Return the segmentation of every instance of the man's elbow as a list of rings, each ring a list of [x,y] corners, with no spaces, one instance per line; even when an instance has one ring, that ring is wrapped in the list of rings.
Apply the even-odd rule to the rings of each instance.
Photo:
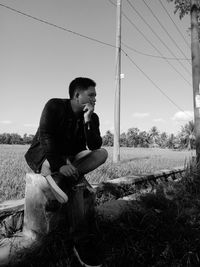
[[[100,140],[96,142],[88,145],[88,148],[91,150],[95,150],[101,148],[102,144],[102,140]]]

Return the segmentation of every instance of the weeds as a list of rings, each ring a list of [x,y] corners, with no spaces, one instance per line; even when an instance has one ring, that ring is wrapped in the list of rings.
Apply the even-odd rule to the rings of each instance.
[[[142,196],[136,201],[130,201],[128,202],[116,200],[119,196],[124,195],[125,189],[120,187],[107,188],[104,194],[99,193],[99,198],[98,207],[106,211],[106,207],[110,204],[110,209],[117,207],[121,202],[129,208],[122,208],[118,216],[112,218],[103,216],[96,216],[96,229],[94,233],[98,245],[103,254],[102,261],[104,267],[193,267],[200,266],[200,178],[194,162],[190,162],[187,167],[187,171],[182,180],[178,182],[160,183],[157,187],[156,194],[147,194]],[[56,230],[44,239],[42,248],[29,251],[20,263],[22,267],[54,266],[63,267],[61,266],[77,267],[71,254],[70,241],[64,228]],[[115,170],[120,177],[120,168],[116,165],[112,167],[110,161],[107,166],[109,170]],[[106,174],[105,164],[102,168],[102,173]],[[121,164],[127,167],[127,161]],[[101,174],[100,168],[95,172]],[[130,188],[130,192],[134,192],[134,188]],[[106,176],[100,177],[102,181]],[[12,182],[8,185],[12,188]],[[168,168],[163,166],[159,168]]]
[[[169,169],[177,166],[184,165],[185,160],[190,158],[194,153],[194,151],[174,151],[162,149],[127,148],[121,148],[121,162],[116,164],[112,163],[112,148],[108,147],[107,148],[109,156],[106,162],[101,166],[95,170],[89,173],[86,177],[90,183],[94,183],[95,184],[107,181],[116,178],[128,175],[139,175],[150,174],[160,169]],[[25,185],[25,177],[26,173],[31,171],[25,161],[24,156],[25,153],[28,149],[29,145],[0,145],[0,202],[11,199],[20,199],[24,197]]]
[[[150,267],[176,266],[187,267],[200,266],[200,204],[200,183],[196,171],[195,166],[190,167],[182,181],[177,183],[172,184],[167,188],[163,189],[161,184],[158,186],[156,194],[147,194],[141,197],[139,201],[132,201],[132,209],[126,211],[115,221],[99,220],[99,231],[104,234],[102,238],[105,249],[106,259],[103,266],[115,267],[130,266],[152,266]],[[173,199],[167,199],[165,193],[173,188]]]

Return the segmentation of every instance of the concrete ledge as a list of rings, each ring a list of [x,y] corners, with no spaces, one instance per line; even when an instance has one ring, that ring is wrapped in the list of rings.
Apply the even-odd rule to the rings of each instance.
[[[142,177],[139,176],[124,176],[126,177],[121,177],[111,180],[110,180],[105,183],[121,184],[119,183],[128,184],[132,184],[134,183]]]
[[[168,179],[168,177],[172,176],[172,180],[176,180],[176,176],[177,175],[185,172],[185,168],[182,166],[178,166],[180,167],[176,167],[171,170],[167,169],[160,170],[155,172],[152,174],[148,174],[140,176],[129,176],[121,177],[111,180],[104,182],[104,184],[108,183],[115,184],[123,184],[128,185],[135,184],[141,184],[145,182],[153,181],[153,182],[160,178],[160,179],[163,178]],[[97,184],[93,184],[91,185],[95,188],[98,188],[99,185]],[[180,177],[177,178],[178,180]]]
[[[121,177],[102,183],[105,184],[110,184],[118,186],[123,185],[136,185],[140,186],[140,185],[144,184],[145,188],[141,188],[140,191],[141,194],[147,193],[151,191],[153,191],[155,184],[157,184],[163,180],[161,179],[165,179],[165,181],[169,181],[173,182],[180,181],[182,175],[185,171],[185,170],[184,166],[178,166],[170,170],[168,169],[159,170],[152,174],[149,174],[141,176],[131,176]],[[12,216],[16,216],[16,214],[24,211],[24,209],[25,199],[22,199],[18,200],[11,200],[0,203],[0,222],[5,221],[3,220],[7,217],[6,221],[9,221],[9,225]],[[136,194],[132,194],[129,199],[129,197],[127,196],[123,198],[126,200],[130,199],[132,200],[136,198]],[[93,188],[100,189],[102,186],[102,184],[92,184]],[[33,183],[35,183],[37,179],[33,179]],[[48,198],[52,198],[49,194],[45,193],[48,195]],[[43,183],[41,187],[46,187]],[[30,176],[30,174],[27,175]]]
[[[19,211],[23,209],[24,209],[24,207],[25,199],[23,198],[24,199],[15,200],[11,200],[5,201],[2,203],[0,203],[0,215],[1,217],[1,212],[4,211],[4,212],[8,212],[12,210]]]
[[[82,182],[69,188],[67,184],[63,184],[62,190],[66,192],[69,198],[66,203],[60,203],[55,197],[45,177],[39,174],[27,173],[26,176],[26,181],[25,198],[17,201],[14,200],[6,201],[0,204],[0,266],[12,266],[17,262],[21,263],[21,256],[25,254],[28,250],[38,246],[43,246],[43,237],[48,235],[49,233],[53,233],[55,229],[66,227],[65,238],[69,238],[76,233],[83,235],[87,234],[87,230],[89,229],[89,223],[94,214],[95,198],[95,194],[93,190],[89,190],[87,182],[83,180]]]

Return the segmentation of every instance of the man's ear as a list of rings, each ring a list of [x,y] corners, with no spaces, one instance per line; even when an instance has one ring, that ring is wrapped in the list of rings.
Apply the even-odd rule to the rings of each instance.
[[[77,89],[74,94],[74,98],[77,99],[79,96],[79,91]]]
[[[75,90],[74,95],[74,99],[78,104],[79,102],[79,96],[80,94],[78,90]]]

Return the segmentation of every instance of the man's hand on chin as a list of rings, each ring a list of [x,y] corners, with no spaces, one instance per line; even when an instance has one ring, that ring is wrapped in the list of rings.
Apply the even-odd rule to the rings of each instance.
[[[92,103],[89,103],[85,104],[85,105],[83,109],[84,115],[84,119],[85,123],[89,122],[91,118],[91,116],[94,111],[94,105],[90,104]]]

